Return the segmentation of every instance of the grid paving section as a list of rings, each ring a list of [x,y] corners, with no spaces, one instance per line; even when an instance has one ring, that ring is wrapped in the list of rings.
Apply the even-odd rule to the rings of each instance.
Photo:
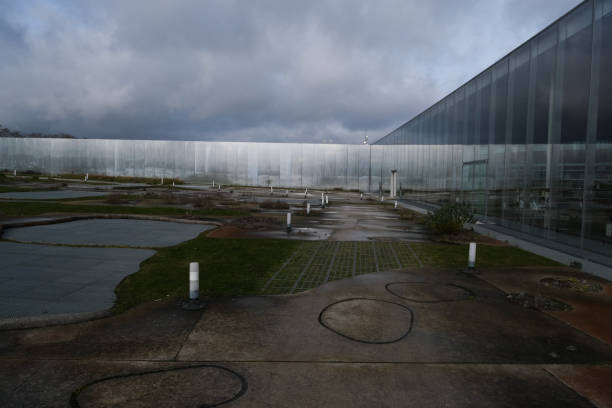
[[[328,275],[328,269],[333,266],[335,259],[335,255],[338,247],[336,242],[329,242],[328,240],[318,252],[306,269],[304,274],[302,276],[296,283],[292,289],[292,293],[307,290],[318,286],[325,282]]]
[[[392,241],[348,242],[337,242],[323,241],[321,242],[304,242],[296,250],[274,274],[268,281],[261,290],[261,294],[284,294],[300,292],[316,287],[326,282],[350,277],[363,274],[412,266],[416,266],[418,261],[414,256],[409,244]]]
[[[284,264],[281,268],[266,284],[262,293],[269,294],[284,294],[291,293],[292,289],[295,284],[301,277],[318,251],[324,244],[324,242],[304,242],[299,246],[291,257],[289,262]]]

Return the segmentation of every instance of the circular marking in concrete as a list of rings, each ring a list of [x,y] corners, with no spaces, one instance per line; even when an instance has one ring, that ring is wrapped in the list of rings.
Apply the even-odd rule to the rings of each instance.
[[[392,282],[384,286],[389,293],[406,300],[421,303],[433,303],[448,302],[472,299],[475,295],[470,289],[454,284],[443,284],[427,282]]]
[[[73,408],[86,407],[113,407],[117,406],[126,407],[172,406],[216,407],[234,401],[246,393],[248,386],[246,380],[238,373],[228,368],[216,365],[198,365],[193,366],[174,368],[107,377],[93,381],[81,387],[72,393],[70,403]]]
[[[338,301],[327,306],[322,310],[319,316],[320,324],[331,331],[350,340],[370,344],[386,344],[400,341],[411,332],[413,320],[412,310],[404,305],[384,300],[364,298],[350,298]]]

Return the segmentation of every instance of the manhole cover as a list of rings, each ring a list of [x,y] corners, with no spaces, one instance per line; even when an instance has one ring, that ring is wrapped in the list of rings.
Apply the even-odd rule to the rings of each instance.
[[[403,305],[383,300],[362,298],[354,298],[342,300],[327,306],[319,315],[319,322],[328,329],[348,339],[360,342],[374,344],[383,344],[396,342],[408,335],[411,330],[413,318],[412,310]]]
[[[247,384],[244,378],[237,373],[224,367],[212,365],[202,365],[109,377],[97,380],[86,385],[73,393],[70,404],[74,407],[118,407],[184,406],[203,407],[216,407],[239,398],[246,392]]]
[[[603,289],[602,285],[587,280],[570,277],[571,278],[545,278],[540,280],[541,284],[545,286],[549,287],[574,290],[580,292],[598,292]]]
[[[386,285],[386,288],[390,293],[403,299],[420,303],[433,303],[455,301],[470,299],[474,297],[474,293],[470,290],[461,286],[450,284],[441,284],[426,282],[393,282]]]
[[[529,294],[530,293],[511,293],[507,295],[508,300],[512,303],[518,304],[525,308],[543,311],[566,311],[573,310],[571,306],[558,300],[542,296]]]

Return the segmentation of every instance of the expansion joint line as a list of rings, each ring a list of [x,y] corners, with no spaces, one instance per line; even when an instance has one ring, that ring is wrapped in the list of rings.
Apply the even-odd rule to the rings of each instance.
[[[339,249],[340,243],[341,242],[337,242],[335,246],[333,255],[328,267],[326,276],[323,283],[325,283],[329,281],[329,279],[332,269],[334,265],[337,254]]]
[[[275,280],[276,278],[285,268],[297,255],[298,253],[301,249],[304,244],[303,244],[299,246],[282,265],[266,283],[262,289],[261,289],[260,293],[264,293],[268,288],[270,286],[271,282]]]
[[[416,260],[419,266],[419,267],[423,267],[423,263],[422,262],[414,250],[410,245],[409,243],[406,243],[406,245],[411,252],[414,257]]]
[[[372,246],[373,256],[375,264],[376,272],[380,272],[379,268],[378,259],[376,251],[376,241],[372,241]]]
[[[356,273],[357,257],[357,252],[358,246],[357,242],[353,242],[353,259],[352,272],[352,276],[354,277]]]
[[[294,293],[299,283],[306,272],[314,260],[319,251],[323,246],[321,242],[313,253],[308,262],[304,267],[295,282],[290,291],[290,293]]]
[[[389,247],[394,258],[398,266],[398,268],[402,269],[402,265],[396,252],[394,248],[393,247],[393,242],[389,242]]]

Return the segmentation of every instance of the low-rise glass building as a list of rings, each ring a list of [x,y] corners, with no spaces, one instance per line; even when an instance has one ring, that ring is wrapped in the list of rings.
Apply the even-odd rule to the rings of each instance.
[[[402,161],[399,177],[404,190],[422,200],[435,198],[470,201],[482,218],[512,229],[609,256],[612,256],[612,0],[587,0],[449,95],[378,141],[377,145],[411,145]]]

